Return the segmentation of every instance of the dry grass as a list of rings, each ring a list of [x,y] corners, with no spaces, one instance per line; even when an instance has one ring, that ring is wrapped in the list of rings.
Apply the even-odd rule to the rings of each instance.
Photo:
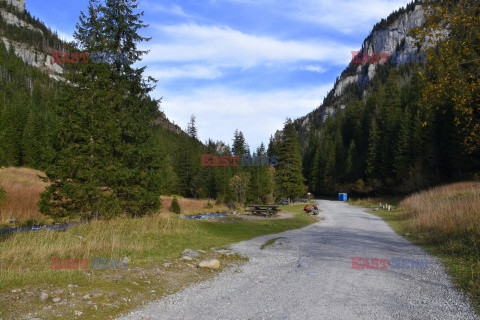
[[[20,223],[28,220],[41,221],[47,220],[47,218],[39,212],[37,203],[40,199],[40,193],[43,192],[47,184],[37,177],[45,175],[40,171],[27,168],[8,167],[0,169],[0,183],[7,192],[7,197],[5,202],[0,204],[0,225],[8,225],[8,219],[12,217],[16,218]],[[200,200],[177,197],[183,214],[187,215],[202,214],[214,212],[220,212],[229,211],[225,205],[216,205],[214,200],[210,199]],[[160,212],[165,214],[169,213],[171,202],[173,197],[162,196],[162,207]],[[209,201],[213,207],[208,209],[207,205]]]
[[[46,217],[39,213],[37,204],[40,198],[40,193],[43,192],[47,184],[40,179],[37,175],[43,175],[43,173],[34,169],[9,167],[9,168],[0,168],[0,184],[3,186],[7,193],[6,201],[0,205],[0,224],[4,224],[7,223],[8,218],[13,217],[20,221],[31,220],[43,221]]]
[[[154,216],[137,219],[131,219],[119,218],[107,221],[94,221],[88,224],[74,227],[65,232],[51,231],[16,233],[6,237],[6,241],[0,242],[0,274],[5,275],[30,270],[49,270],[52,257],[77,258],[88,258],[101,255],[105,258],[120,258],[126,255],[134,257],[136,261],[149,259],[142,254],[146,251],[154,251],[160,243],[152,240],[153,236],[167,239],[173,235],[182,236],[189,232],[196,232],[196,225],[185,226],[180,219],[174,219],[161,215]],[[5,280],[0,275],[0,281]],[[35,239],[34,245],[30,242]]]
[[[225,212],[229,211],[228,207],[223,204],[217,206],[214,199],[193,199],[185,198],[177,196],[178,201],[181,209],[181,213],[185,215],[192,215],[209,213],[216,212]],[[168,213],[170,208],[173,197],[161,196],[162,205],[161,212],[164,213]],[[207,208],[208,201],[214,207]]]
[[[413,218],[412,225],[422,230],[436,230],[436,232],[444,235],[463,234],[473,234],[480,235],[480,182],[462,182],[434,188],[434,189],[415,194],[407,198],[400,203],[401,206],[407,209],[406,216]]]
[[[54,231],[46,230],[34,232],[23,232],[0,235],[0,289],[4,286],[11,287],[42,283],[58,284],[67,281],[66,275],[58,270],[51,270],[51,258],[58,257],[65,259],[89,259],[93,257],[101,257],[111,259],[119,259],[127,256],[130,260],[129,267],[142,266],[176,257],[186,248],[200,249],[207,250],[212,247],[248,239],[261,235],[280,232],[305,226],[316,220],[307,215],[299,215],[289,219],[267,219],[259,221],[238,221],[234,223],[224,223],[220,221],[195,221],[184,219],[179,219],[167,214],[160,213],[155,215],[138,218],[118,218],[106,221],[94,221],[90,223],[73,227],[65,231]]]

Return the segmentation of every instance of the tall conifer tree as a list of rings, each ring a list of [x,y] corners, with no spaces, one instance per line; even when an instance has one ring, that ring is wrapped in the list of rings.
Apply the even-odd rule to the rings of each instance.
[[[304,178],[302,174],[302,163],[299,145],[293,122],[289,118],[285,123],[279,147],[279,163],[276,172],[275,180],[276,184],[276,197],[285,197],[291,199],[304,195]]]
[[[100,216],[107,217],[123,213],[135,216],[143,215],[160,207],[159,196],[162,187],[162,176],[165,171],[164,157],[155,143],[153,137],[155,119],[159,116],[158,103],[147,95],[153,88],[143,77],[144,68],[137,68],[133,66],[146,52],[137,50],[137,44],[148,39],[141,37],[137,32],[145,26],[140,19],[142,13],[133,13],[138,4],[136,0],[107,0],[104,6],[99,1],[91,0],[88,9],[88,16],[82,13],[75,35],[77,47],[88,52],[116,54],[125,58],[103,63],[73,64],[69,66],[68,79],[57,102],[56,115],[58,119],[57,129],[53,132],[56,154],[52,164],[46,171],[48,178],[52,183],[42,195],[40,209],[45,214],[57,217],[79,215],[87,219]]]

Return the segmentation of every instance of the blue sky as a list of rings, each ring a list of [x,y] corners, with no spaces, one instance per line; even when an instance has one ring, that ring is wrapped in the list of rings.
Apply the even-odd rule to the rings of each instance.
[[[166,0],[140,0],[140,10],[145,12],[144,21],[150,25],[142,34],[153,39],[140,46],[151,51],[141,63],[148,66],[147,73],[160,81],[152,95],[157,98],[163,97],[162,109],[170,120],[185,129],[192,113],[196,116],[199,136],[202,141],[212,138],[231,144],[235,128],[243,131],[252,150],[262,142],[267,144],[270,136],[277,130],[282,128],[286,117],[294,119],[304,115],[319,106],[336,79],[351,60],[351,51],[358,50],[375,23],[410,1],[404,0],[186,0],[182,1]],[[26,0],[27,10],[66,39],[71,39],[81,10],[86,11],[88,0],[74,1]]]

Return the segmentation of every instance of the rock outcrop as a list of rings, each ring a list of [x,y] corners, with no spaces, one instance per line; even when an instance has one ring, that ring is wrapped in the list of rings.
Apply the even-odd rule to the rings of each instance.
[[[2,37],[0,37],[0,41],[1,39],[9,51],[11,45],[16,55],[22,59],[26,63],[32,66],[34,66],[49,73],[51,77],[57,79],[61,79],[61,75],[63,71],[62,67],[58,64],[52,64],[52,56],[37,51],[34,47]]]
[[[362,59],[353,64],[354,60],[337,80],[333,88],[327,96],[323,104],[305,116],[295,120],[295,126],[300,142],[302,152],[306,150],[309,132],[312,127],[318,128],[330,117],[335,117],[339,109],[344,109],[348,98],[346,91],[351,85],[359,86],[355,90],[362,90],[362,95],[364,98],[368,96],[368,85],[375,76],[380,64],[384,63],[386,57],[396,66],[410,62],[414,59],[421,62],[423,58],[420,54],[425,47],[419,48],[415,40],[410,34],[411,30],[424,25],[426,20],[425,11],[421,5],[410,5],[405,9],[401,9],[401,13],[397,12],[392,14],[389,18],[376,25],[370,34],[364,41],[359,52]],[[363,61],[363,57],[373,57],[373,53],[381,54],[377,63],[371,63],[371,61]],[[447,35],[445,31],[434,39],[434,43]],[[282,132],[277,131],[275,138]]]
[[[33,46],[9,39],[1,35],[0,37],[8,51],[12,45],[12,47],[16,55],[29,65],[36,67],[48,73],[53,78],[60,80],[62,79],[63,69],[60,65],[52,63],[52,57]],[[27,29],[33,32],[37,32],[44,36],[43,31],[26,22],[19,18],[20,14],[25,11],[25,0],[7,0],[7,3],[12,4],[15,10],[10,10],[10,12],[4,9],[0,9],[0,19],[9,24],[23,29]]]
[[[43,32],[40,29],[36,28],[31,25],[20,19],[14,14],[6,11],[7,10],[0,9],[0,18],[2,19],[8,24],[14,25],[21,28],[26,28],[32,31],[38,32],[42,34],[43,36]]]
[[[23,13],[24,12],[26,7],[25,0],[6,0],[6,2],[13,5],[18,11]]]
[[[404,13],[387,28],[373,31],[371,35],[364,41],[361,52],[370,56],[374,53],[386,53],[391,57],[391,61],[397,64],[407,63],[410,58],[419,55],[419,50],[415,43],[415,39],[409,35],[410,31],[415,28],[419,27],[425,23],[425,13],[421,6],[417,5],[412,11]],[[375,76],[377,65],[373,63],[364,68],[365,64],[361,64],[357,69],[356,75],[341,78],[334,88],[334,95],[337,97],[342,95],[346,86],[352,83],[357,83],[364,85]]]

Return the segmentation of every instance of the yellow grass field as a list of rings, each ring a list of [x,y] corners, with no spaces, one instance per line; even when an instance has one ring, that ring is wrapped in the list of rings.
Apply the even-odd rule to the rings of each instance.
[[[0,204],[0,226],[9,226],[8,218],[13,217],[20,223],[27,221],[47,222],[48,218],[39,212],[37,203],[40,199],[40,193],[43,192],[48,184],[42,181],[38,176],[44,176],[43,172],[37,170],[26,168],[9,167],[7,168],[0,168],[0,183],[7,192],[7,197],[5,202]],[[216,205],[214,199],[192,199],[177,197],[181,208],[181,213],[187,215],[211,213],[212,212],[224,212],[229,210],[224,204]],[[167,196],[161,196],[162,206],[159,212],[168,214],[173,197]],[[213,206],[207,206],[208,202]]]
[[[47,219],[38,210],[37,202],[40,200],[40,193],[43,192],[47,184],[40,179],[39,175],[43,176],[43,172],[32,169],[26,168],[7,167],[9,168],[0,168],[0,184],[3,186],[7,193],[7,197],[5,202],[0,204],[0,224],[7,224],[9,217],[14,217],[20,221],[31,220],[41,221]]]
[[[400,202],[400,206],[407,209],[405,214],[409,217],[413,218],[412,226],[425,231],[433,232],[440,236],[461,235],[475,235],[480,237],[480,182],[461,182],[439,187],[426,191],[414,194]]]

